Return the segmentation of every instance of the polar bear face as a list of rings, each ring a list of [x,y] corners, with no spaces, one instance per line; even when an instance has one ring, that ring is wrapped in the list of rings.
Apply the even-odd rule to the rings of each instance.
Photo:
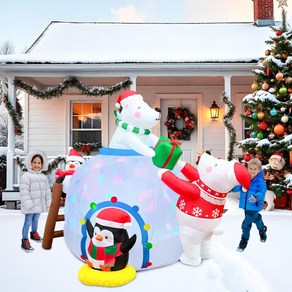
[[[199,175],[201,180],[209,187],[214,190],[218,192],[224,193],[228,192],[235,186],[239,184],[243,184],[246,189],[249,187],[250,181],[250,177],[246,167],[236,161],[229,161],[221,159],[218,159],[206,153],[201,156],[198,166]]]
[[[159,121],[161,116],[160,111],[160,109],[154,108],[156,109],[152,109],[146,102],[142,100],[138,100],[134,101],[132,100],[131,102],[124,104],[123,108],[122,108],[121,112],[117,113],[117,117],[124,122],[128,123],[130,125],[141,128],[142,129],[150,129],[154,127]]]

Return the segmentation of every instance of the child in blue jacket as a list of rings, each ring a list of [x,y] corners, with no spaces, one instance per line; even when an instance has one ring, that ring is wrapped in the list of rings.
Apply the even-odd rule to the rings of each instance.
[[[240,191],[239,207],[244,209],[245,214],[245,218],[242,223],[242,235],[237,251],[243,252],[246,247],[250,236],[250,231],[252,227],[252,223],[255,223],[257,228],[259,232],[261,242],[265,242],[267,238],[267,233],[266,235],[267,228],[264,224],[260,212],[263,208],[265,195],[267,188],[266,182],[264,179],[264,174],[262,170],[262,164],[260,160],[256,158],[254,158],[249,161],[247,166],[251,179],[251,183],[249,189],[246,191],[241,185],[235,186],[232,190],[232,192]]]

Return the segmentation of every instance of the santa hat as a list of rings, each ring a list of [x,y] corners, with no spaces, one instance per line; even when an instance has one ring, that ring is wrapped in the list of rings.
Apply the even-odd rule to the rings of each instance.
[[[116,228],[123,229],[127,229],[131,227],[131,219],[128,213],[120,209],[114,208],[107,208],[103,210],[97,215],[96,223],[100,224],[101,225]]]
[[[69,153],[66,159],[66,161],[77,161],[81,163],[85,162],[84,161],[84,159],[81,153],[80,153],[73,148],[71,149],[70,149]]]
[[[274,152],[271,156],[270,158],[273,159],[273,158],[277,159],[281,159],[279,160],[283,159],[283,154],[279,152]]]
[[[123,107],[131,102],[136,100],[140,100],[143,101],[143,97],[141,95],[134,91],[129,90],[120,94],[115,105],[118,109],[122,106]]]

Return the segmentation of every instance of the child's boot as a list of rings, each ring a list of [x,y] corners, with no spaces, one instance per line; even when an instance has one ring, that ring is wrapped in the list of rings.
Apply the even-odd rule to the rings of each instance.
[[[260,241],[262,242],[266,242],[267,238],[267,233],[266,235],[267,228],[268,227],[264,226],[264,231],[259,233],[260,235]]]
[[[29,240],[27,239],[22,239],[21,244],[21,248],[26,252],[30,252],[34,251],[34,249],[30,244]]]
[[[247,245],[248,241],[248,239],[242,236],[241,239],[241,240],[238,247],[237,246],[237,251],[242,252],[243,252]]]
[[[33,241],[34,240],[38,242],[42,242],[42,238],[40,236],[37,231],[33,232],[30,232],[30,237]]]

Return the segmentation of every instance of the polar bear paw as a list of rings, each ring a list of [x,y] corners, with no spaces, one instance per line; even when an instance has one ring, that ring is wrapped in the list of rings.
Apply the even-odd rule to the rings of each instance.
[[[183,264],[188,265],[195,266],[199,266],[201,263],[201,257],[193,258],[188,258],[184,253],[180,256],[180,260]]]

